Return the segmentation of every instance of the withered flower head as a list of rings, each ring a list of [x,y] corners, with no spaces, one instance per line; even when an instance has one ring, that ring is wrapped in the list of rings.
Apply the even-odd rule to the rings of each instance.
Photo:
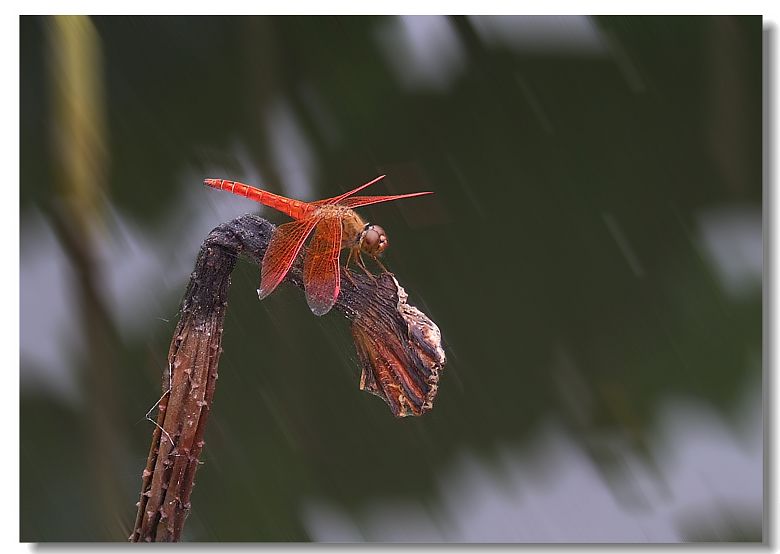
[[[392,275],[386,272],[378,279],[375,293],[356,306],[352,319],[352,332],[357,352],[362,368],[360,388],[378,396],[386,402],[395,416],[399,417],[420,415],[432,409],[438,386],[439,374],[446,362],[439,328],[417,308],[406,303],[408,296]]]

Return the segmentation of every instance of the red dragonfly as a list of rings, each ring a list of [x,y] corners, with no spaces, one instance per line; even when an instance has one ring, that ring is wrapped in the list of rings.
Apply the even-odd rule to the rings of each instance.
[[[361,251],[372,258],[385,270],[378,258],[389,245],[386,233],[382,227],[364,221],[352,208],[430,194],[425,192],[386,196],[352,196],[357,192],[383,179],[384,174],[371,181],[338,196],[309,203],[284,197],[237,182],[220,179],[204,179],[204,185],[246,197],[282,212],[296,220],[279,226],[276,230],[268,246],[261,265],[261,281],[258,293],[260,300],[271,294],[286,276],[309,235],[314,231],[314,235],[305,253],[303,273],[303,280],[307,302],[312,312],[318,316],[326,313],[333,307],[340,291],[340,273],[339,256],[342,249],[349,249],[348,265],[352,258],[370,276],[361,256]]]

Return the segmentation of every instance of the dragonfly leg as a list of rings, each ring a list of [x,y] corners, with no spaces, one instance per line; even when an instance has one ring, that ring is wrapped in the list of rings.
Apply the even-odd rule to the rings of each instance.
[[[357,254],[356,260],[358,264],[363,270],[369,278],[370,278],[375,282],[376,282],[376,278],[374,276],[366,267],[364,262],[363,261],[362,256],[360,251],[358,251]]]
[[[349,269],[349,265],[354,253],[354,248],[350,248],[348,256],[344,268],[344,274],[353,286],[357,286],[353,278]]]
[[[390,273],[387,269],[381,262],[378,257],[374,256],[373,258],[375,262],[376,262],[383,271],[385,273]]]

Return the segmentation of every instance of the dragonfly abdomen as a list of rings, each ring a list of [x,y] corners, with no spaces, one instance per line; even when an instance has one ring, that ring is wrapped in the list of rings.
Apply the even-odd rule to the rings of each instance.
[[[302,219],[312,211],[313,207],[304,202],[284,197],[238,182],[221,179],[205,179],[204,184],[210,187],[230,192],[234,194],[248,198],[277,210],[295,219]]]

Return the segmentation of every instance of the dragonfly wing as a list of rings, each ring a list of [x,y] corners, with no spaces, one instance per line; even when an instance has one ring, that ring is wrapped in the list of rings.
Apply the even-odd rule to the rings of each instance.
[[[319,316],[326,314],[333,306],[340,292],[340,278],[339,255],[341,249],[342,235],[342,226],[341,219],[337,217],[331,217],[320,220],[313,238],[308,248],[304,263],[304,284],[307,302],[312,312]]]
[[[320,220],[318,217],[310,217],[305,219],[284,224],[277,228],[269,244],[262,261],[261,270],[261,283],[257,293],[261,300],[269,295],[281,282],[286,276],[307,238]]]
[[[354,208],[362,206],[401,199],[433,194],[432,192],[419,192],[401,195],[379,196],[359,196],[342,199],[339,204],[350,208]]]
[[[314,202],[311,204],[318,205],[331,205],[339,203],[344,199],[369,186],[374,184],[378,182],[386,177],[386,175],[380,175],[374,179],[350,191],[344,193],[338,196],[325,199]]]

